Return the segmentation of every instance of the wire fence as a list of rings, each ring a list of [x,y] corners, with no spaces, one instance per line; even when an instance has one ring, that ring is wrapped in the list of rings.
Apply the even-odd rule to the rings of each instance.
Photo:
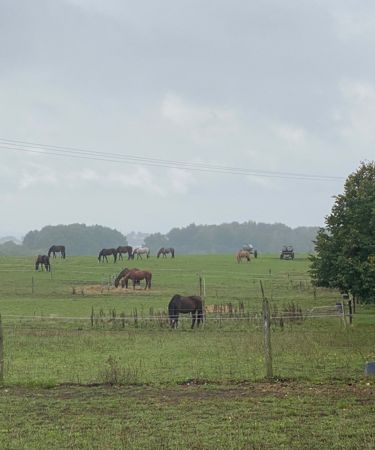
[[[298,378],[310,380],[357,379],[363,376],[365,361],[375,359],[374,349],[375,335],[375,314],[367,314],[359,308],[350,326],[348,308],[319,308],[318,314],[315,307],[302,311],[275,312],[271,302],[268,327],[270,331],[270,349],[265,349],[265,320],[264,311],[244,311],[223,309],[206,313],[203,327],[191,330],[191,318],[182,317],[178,330],[171,330],[166,312],[160,311],[152,313],[135,311],[128,315],[119,315],[114,311],[92,310],[91,315],[84,317],[3,314],[2,319],[2,374],[5,383],[49,384],[70,383],[178,383],[190,380],[197,382],[234,382],[258,380],[267,376],[267,350],[270,354],[272,367],[272,378]]]

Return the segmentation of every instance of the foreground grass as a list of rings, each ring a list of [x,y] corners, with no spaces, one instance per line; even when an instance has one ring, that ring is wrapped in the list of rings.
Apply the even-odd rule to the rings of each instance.
[[[355,384],[338,384],[332,385],[290,382],[225,385],[187,385],[164,388],[127,386],[123,387],[99,386],[94,387],[62,386],[52,389],[9,388],[0,390],[0,408],[7,413],[0,416],[0,448],[12,450],[51,448],[98,449],[296,449],[375,449],[375,433],[373,425],[375,417],[375,405],[374,384],[367,381]]]

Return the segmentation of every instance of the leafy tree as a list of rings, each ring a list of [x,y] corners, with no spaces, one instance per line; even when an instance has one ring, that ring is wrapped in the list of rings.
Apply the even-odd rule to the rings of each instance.
[[[26,247],[40,253],[46,253],[51,245],[55,244],[60,245],[65,245],[67,250],[67,255],[96,255],[103,248],[117,247],[127,245],[127,239],[123,234],[116,230],[98,225],[90,226],[76,223],[68,225],[46,226],[40,230],[31,231],[24,236],[23,245]]]
[[[330,215],[325,218],[326,228],[321,228],[318,232],[315,244],[316,255],[311,256],[311,275],[314,283],[319,286],[337,288],[344,292],[350,293],[363,301],[375,303],[375,162],[362,163],[357,171],[349,175],[345,183],[344,193],[335,197],[335,202]]]
[[[162,247],[169,247],[170,245],[168,239],[165,235],[163,235],[160,233],[156,233],[149,236],[144,239],[145,245],[149,248],[150,248],[151,253],[154,254]]]

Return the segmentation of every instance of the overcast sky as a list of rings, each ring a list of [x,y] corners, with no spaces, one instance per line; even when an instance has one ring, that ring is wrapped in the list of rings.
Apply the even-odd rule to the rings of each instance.
[[[0,191],[1,209],[0,235],[11,234],[17,236],[46,225],[80,223],[105,225],[120,231],[167,232],[174,227],[250,220],[269,223],[282,222],[292,227],[322,225],[333,204],[333,196],[342,193],[345,179],[363,161],[375,159],[375,5],[374,1],[318,0],[167,0],[130,2],[125,0],[0,0]],[[46,147],[15,146],[4,139],[42,144]],[[179,163],[191,163],[209,170],[181,170]],[[231,168],[228,173],[214,173],[213,165]],[[61,146],[60,155],[52,155],[52,146]],[[88,151],[83,158],[76,158],[78,149]],[[325,179],[308,179],[307,175],[329,177]],[[128,158],[133,156],[145,158],[143,163]],[[100,152],[100,161],[95,160],[93,152]],[[110,154],[127,156],[122,161]],[[304,175],[295,179],[286,174]],[[74,148],[73,153],[67,153],[66,147]]]

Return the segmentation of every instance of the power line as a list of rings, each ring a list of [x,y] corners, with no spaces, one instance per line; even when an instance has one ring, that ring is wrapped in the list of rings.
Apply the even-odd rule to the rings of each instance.
[[[13,139],[0,138],[0,148],[7,150],[38,154],[49,156],[69,158],[76,158],[86,160],[103,161],[107,162],[169,168],[193,171],[216,173],[274,178],[314,181],[341,181],[345,179],[344,177],[325,175],[315,175],[298,173],[252,170],[247,168],[233,167],[213,164],[172,160],[167,160],[155,158],[108,152],[104,152],[73,147],[53,145],[32,142]]]

